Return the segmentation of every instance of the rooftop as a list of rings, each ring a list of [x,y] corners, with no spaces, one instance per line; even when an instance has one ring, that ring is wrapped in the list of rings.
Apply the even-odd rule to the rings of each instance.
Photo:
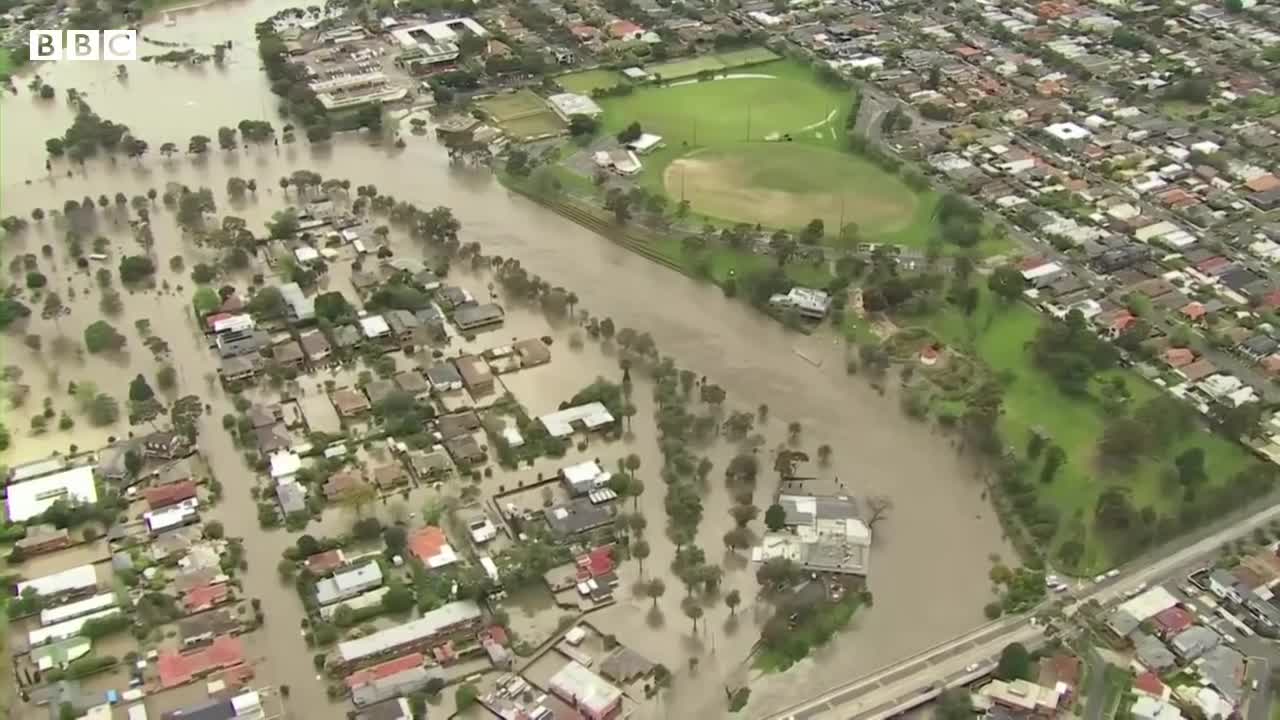
[[[428,612],[418,619],[382,630],[366,636],[339,643],[336,651],[343,662],[353,662],[436,636],[462,624],[479,621],[482,616],[479,606],[471,601],[457,601]]]
[[[6,503],[9,522],[24,522],[42,514],[58,500],[91,504],[97,501],[93,467],[89,465],[82,465],[6,486]]]

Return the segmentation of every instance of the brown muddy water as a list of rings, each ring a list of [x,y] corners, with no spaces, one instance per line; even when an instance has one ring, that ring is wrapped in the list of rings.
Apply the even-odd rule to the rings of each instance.
[[[116,80],[113,66],[84,62],[40,69],[57,91],[55,101],[34,100],[20,78],[18,94],[0,99],[0,212],[28,217],[32,207],[60,208],[66,199],[124,192],[129,197],[172,182],[213,188],[221,212],[241,215],[256,228],[282,202],[276,180],[301,167],[377,188],[425,207],[448,205],[463,224],[463,242],[479,241],[486,253],[514,257],[551,283],[574,290],[592,313],[653,334],[661,351],[727,389],[729,406],[749,410],[764,402],[771,407],[767,448],[775,446],[791,419],[804,424],[802,446],[811,451],[824,441],[835,448],[833,466],[822,473],[824,484],[859,495],[890,494],[896,506],[878,529],[870,585],[877,602],[828,648],[786,674],[755,679],[748,715],[756,718],[982,623],[981,608],[991,595],[986,578],[990,553],[1010,555],[980,486],[943,437],[902,417],[894,400],[881,397],[843,370],[843,344],[829,335],[795,335],[720,292],[654,265],[502,188],[486,171],[455,169],[435,141],[407,135],[404,151],[351,135],[315,151],[304,144],[213,152],[205,160],[161,159],[157,148],[251,118],[281,122],[256,58],[251,26],[289,3],[255,0],[220,4],[179,14],[176,27],[146,27],[144,35],[204,48],[228,38],[236,43],[225,68],[130,65],[128,80]],[[130,339],[127,354],[110,360],[52,351],[58,333],[78,341],[85,326],[99,318],[93,275],[76,272],[60,251],[40,265],[72,311],[54,323],[33,318],[27,331],[44,337],[43,351],[32,354],[17,334],[4,337],[0,364],[20,366],[32,391],[25,408],[6,413],[16,444],[0,461],[12,464],[70,446],[93,447],[129,428],[90,429],[81,418],[73,431],[28,436],[29,413],[47,396],[70,411],[67,382],[88,379],[119,397],[138,371],[153,379],[159,364],[143,346],[133,321],[144,317],[171,348],[181,393],[200,393],[212,406],[200,442],[226,492],[214,515],[248,544],[247,596],[262,598],[266,640],[275,657],[260,679],[293,686],[288,705],[294,717],[336,717],[318,684],[298,626],[299,600],[276,576],[275,563],[294,538],[282,531],[262,533],[248,489],[255,482],[218,420],[231,404],[210,380],[215,367],[188,308],[191,289],[186,274],[203,253],[177,233],[171,212],[157,209],[155,258],[169,289],[122,294],[126,310],[113,324]],[[723,605],[709,607],[696,637],[679,608],[681,591],[673,577],[661,606],[661,633],[649,624],[648,601],[623,591],[621,603],[591,618],[647,655],[680,670],[670,703],[684,717],[724,715],[722,686],[748,677],[743,665],[757,615],[748,600],[731,628]],[[144,161],[91,162],[83,172],[60,161],[46,174],[43,140],[62,133],[72,118],[64,92],[74,86],[102,117],[126,124],[152,147]],[[606,459],[637,451],[648,486],[639,503],[649,519],[653,552],[645,571],[664,573],[674,550],[661,531],[664,515],[649,389],[638,386],[634,437],[619,446],[590,449]],[[722,558],[729,500],[718,477],[733,450],[724,446],[707,451],[715,462],[699,541],[712,560]],[[583,379],[616,371],[616,361],[589,343],[582,353],[566,353],[568,330],[557,330],[553,364]],[[48,243],[61,250],[60,235],[48,220],[2,248],[3,262]],[[241,208],[224,202],[227,177],[257,178],[259,199]],[[755,597],[752,570],[730,557],[725,586]],[[530,406],[557,400],[561,390],[585,384],[558,374],[549,397],[520,398]],[[313,533],[332,532],[350,520],[332,511]],[[112,269],[120,254],[138,252],[131,240],[113,240]],[[184,254],[187,271],[170,272],[168,258]],[[696,679],[683,671],[691,654],[700,658]],[[623,586],[635,580],[637,569],[629,564]],[[477,295],[485,285],[463,281]],[[103,234],[120,237],[107,221]],[[645,706],[645,715],[666,714]]]

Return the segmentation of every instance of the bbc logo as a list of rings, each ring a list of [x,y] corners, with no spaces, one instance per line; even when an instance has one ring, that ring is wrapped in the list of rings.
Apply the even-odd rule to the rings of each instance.
[[[31,30],[29,36],[29,53],[31,61],[104,61],[111,62],[132,61],[138,59],[137,30]]]

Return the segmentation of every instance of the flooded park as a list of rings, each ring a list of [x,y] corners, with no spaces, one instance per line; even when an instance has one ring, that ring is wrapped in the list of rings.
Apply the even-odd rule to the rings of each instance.
[[[800,335],[710,286],[666,270],[502,187],[488,169],[456,167],[433,138],[405,133],[403,149],[390,138],[346,133],[319,147],[300,142],[162,158],[155,149],[252,118],[282,123],[257,57],[252,27],[289,3],[251,0],[222,2],[174,14],[177,23],[144,27],[145,38],[203,48],[229,39],[233,44],[223,67],[133,63],[124,79],[107,63],[63,63],[38,68],[56,99],[36,99],[21,76],[0,102],[0,156],[3,160],[0,214],[29,218],[32,208],[59,209],[66,200],[122,193],[129,198],[176,184],[213,189],[219,214],[241,216],[255,232],[290,199],[277,180],[301,169],[365,184],[424,208],[449,206],[462,225],[461,242],[479,242],[484,253],[515,259],[550,283],[573,291],[590,314],[650,334],[664,355],[725,388],[727,407],[750,411],[768,405],[762,450],[784,443],[789,422],[801,424],[800,448],[833,447],[831,461],[818,469],[811,491],[890,496],[893,513],[877,527],[869,586],[875,599],[835,641],[787,672],[756,677],[748,658],[765,615],[755,607],[757,580],[748,560],[723,550],[733,499],[720,481],[708,482],[697,543],[726,565],[723,586],[747,597],[733,619],[723,605],[711,607],[695,634],[680,611],[680,592],[667,592],[656,620],[647,598],[631,590],[639,578],[634,562],[623,565],[620,602],[591,616],[591,622],[643,654],[681,671],[658,717],[718,717],[724,715],[723,687],[752,679],[751,716],[763,715],[982,624],[982,606],[993,598],[985,580],[993,555],[1011,556],[980,483],[948,437],[901,414],[892,391],[882,396],[862,378],[846,374],[844,340],[826,331]],[[211,407],[201,423],[200,448],[225,496],[207,516],[222,522],[228,536],[244,538],[249,569],[242,575],[246,596],[260,599],[266,620],[254,649],[265,651],[259,681],[293,687],[287,706],[292,718],[336,717],[336,709],[319,689],[300,625],[303,610],[292,585],[280,582],[275,564],[299,534],[259,528],[251,469],[218,421],[233,408],[217,379],[217,361],[191,308],[191,267],[217,261],[217,251],[185,238],[172,211],[157,204],[151,212],[157,288],[131,291],[117,286],[122,304],[113,322],[127,338],[126,351],[106,358],[79,350],[84,328],[102,317],[95,264],[82,271],[66,254],[53,221],[36,222],[2,247],[5,264],[26,253],[34,254],[66,311],[42,321],[35,301],[31,320],[5,337],[3,364],[21,370],[6,382],[30,387],[24,403],[4,414],[14,442],[0,461],[9,466],[71,449],[96,449],[132,430],[124,419],[98,428],[78,419],[73,429],[30,434],[30,421],[49,397],[56,412],[74,412],[68,384],[89,382],[120,397],[137,373],[152,377],[166,363],[177,371],[172,396],[195,394]],[[620,378],[616,350],[587,338],[573,320],[549,321],[538,311],[512,303],[504,327],[476,341],[479,348],[522,337],[551,337],[556,370],[522,383],[517,394],[534,412],[548,412],[596,377]],[[74,87],[100,117],[125,125],[154,150],[141,160],[94,158],[82,167],[60,158],[46,170],[45,140],[64,132],[75,112],[63,97]],[[633,430],[617,444],[591,447],[606,463],[634,452],[649,488],[637,502],[654,527],[664,515],[653,386],[637,376]],[[113,258],[138,251],[129,226],[104,209],[95,232],[108,238]],[[650,532],[655,547],[646,567],[656,573],[669,565],[676,548],[661,532]],[[457,267],[448,278],[480,295],[493,281],[488,273]],[[256,180],[258,191],[243,201],[229,201],[224,188],[232,176]],[[352,519],[330,510],[309,534],[339,534]],[[350,272],[335,264],[320,289],[350,291]],[[720,475],[737,449],[722,441],[706,451]],[[422,252],[410,239],[391,235],[396,256],[415,257]],[[420,486],[404,504],[417,509],[439,490]],[[221,281],[247,288],[254,268]],[[695,678],[684,672],[689,657],[699,657]],[[320,372],[302,382],[315,388],[328,376]]]

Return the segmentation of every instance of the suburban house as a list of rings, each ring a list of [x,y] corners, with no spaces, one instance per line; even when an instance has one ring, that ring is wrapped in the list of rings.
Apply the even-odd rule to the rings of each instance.
[[[318,605],[329,605],[360,594],[368,590],[381,586],[383,582],[381,567],[375,561],[337,572],[333,576],[319,580],[316,584],[316,597]]]
[[[548,687],[552,692],[576,710],[586,720],[609,720],[621,716],[622,704],[622,691],[577,661],[571,661],[551,677]]]
[[[321,365],[329,359],[332,353],[332,349],[328,339],[324,334],[317,330],[309,330],[299,335],[298,341],[309,363],[313,366]]]
[[[488,365],[481,357],[466,355],[456,359],[454,363],[467,390],[474,396],[488,395],[494,391],[494,377]]]

